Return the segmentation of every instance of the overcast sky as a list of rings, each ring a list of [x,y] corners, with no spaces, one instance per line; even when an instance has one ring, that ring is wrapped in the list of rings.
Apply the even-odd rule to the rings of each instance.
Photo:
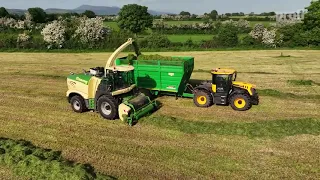
[[[122,7],[124,4],[135,3],[147,6],[153,10],[168,12],[177,13],[183,10],[186,11],[197,14],[202,14],[205,12],[209,12],[215,8],[220,14],[228,12],[243,12],[247,13],[254,12],[266,12],[270,11],[281,12],[295,12],[299,11],[309,5],[311,0],[0,0],[0,6],[5,6],[3,7],[9,8],[26,9],[31,7],[52,8],[56,8],[73,9],[79,6],[84,4],[88,5],[109,6],[115,6]]]

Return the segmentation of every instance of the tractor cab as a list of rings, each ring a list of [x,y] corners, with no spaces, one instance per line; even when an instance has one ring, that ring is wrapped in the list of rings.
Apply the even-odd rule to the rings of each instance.
[[[233,69],[216,69],[211,72],[212,74],[212,88],[213,92],[220,93],[227,93],[231,90],[233,82],[232,84],[232,82],[236,80],[237,74],[237,72]]]

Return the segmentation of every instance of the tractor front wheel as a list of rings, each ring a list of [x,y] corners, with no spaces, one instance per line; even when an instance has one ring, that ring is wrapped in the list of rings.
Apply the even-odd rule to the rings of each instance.
[[[249,95],[245,94],[237,94],[233,95],[230,99],[230,102],[229,102],[232,108],[237,111],[244,111],[248,110],[252,107],[252,103],[251,103]]]
[[[118,114],[118,104],[115,98],[110,95],[105,95],[101,97],[100,97],[97,102],[97,109],[101,116],[106,119],[111,120],[115,120],[117,118]]]
[[[78,95],[73,96],[70,100],[70,103],[72,108],[74,112],[81,113],[86,111],[87,109],[84,99],[80,96]]]
[[[194,96],[194,103],[197,107],[201,107],[205,108],[209,107],[213,105],[213,100],[212,96],[209,92],[202,90],[198,91],[197,91]]]

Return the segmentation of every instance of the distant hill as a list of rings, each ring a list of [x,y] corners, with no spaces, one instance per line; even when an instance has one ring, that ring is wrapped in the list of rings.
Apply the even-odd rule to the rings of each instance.
[[[74,11],[78,13],[82,13],[86,11],[86,10],[90,10],[94,12],[96,13],[94,14],[101,15],[114,15],[119,14],[117,13],[121,10],[120,9],[119,7],[114,7],[98,6],[83,5],[73,10]]]
[[[72,10],[66,9],[62,9],[52,8],[48,8],[50,9],[46,9],[45,12],[49,14],[53,14],[53,13],[57,14],[61,14],[68,13],[72,12]]]
[[[120,9],[119,7],[115,7],[99,6],[83,5],[79,7],[74,9],[65,9],[51,8],[44,10],[49,14],[56,13],[60,14],[64,13],[68,13],[72,12],[81,13],[85,12],[86,10],[90,10],[94,12],[98,15],[116,15],[119,13]],[[9,13],[22,15],[23,14],[27,11],[26,10],[20,9],[7,9]],[[170,13],[154,11],[155,10],[149,10],[149,13],[153,15],[170,14]]]
[[[20,9],[7,9],[8,13],[13,14],[17,14],[21,15],[25,14],[26,10]]]

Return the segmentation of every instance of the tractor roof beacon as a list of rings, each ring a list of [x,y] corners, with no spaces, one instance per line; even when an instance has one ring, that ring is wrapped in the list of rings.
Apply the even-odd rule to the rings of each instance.
[[[106,67],[96,67],[82,73],[78,74],[71,73],[67,78],[67,82],[68,90],[66,95],[71,106],[74,111],[80,113],[84,112],[88,110],[92,110],[100,113],[101,116],[106,119],[113,120],[119,118],[123,121],[131,125],[139,119],[157,108],[157,104],[148,97],[137,90],[136,84],[134,84],[133,75],[134,67],[129,65],[114,66],[114,63],[117,57],[124,49],[130,45],[133,45],[136,54],[140,56],[140,52],[134,40],[130,38],[130,39],[118,48],[109,58],[105,66]]]

